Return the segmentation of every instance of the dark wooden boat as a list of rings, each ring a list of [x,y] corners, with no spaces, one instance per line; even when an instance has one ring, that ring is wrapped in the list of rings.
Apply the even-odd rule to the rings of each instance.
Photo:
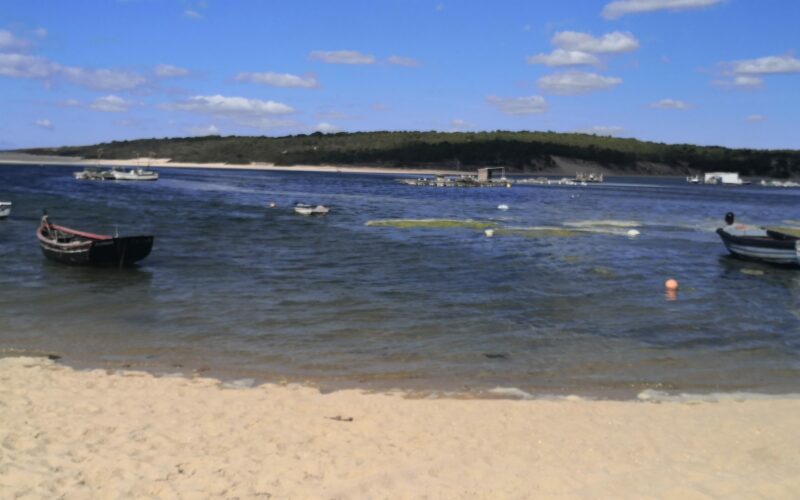
[[[152,248],[154,236],[144,236],[116,237],[95,234],[79,231],[50,223],[48,216],[44,214],[37,232],[37,237],[43,252],[47,258],[62,263],[78,265],[111,265],[121,267],[131,265],[148,256]]]

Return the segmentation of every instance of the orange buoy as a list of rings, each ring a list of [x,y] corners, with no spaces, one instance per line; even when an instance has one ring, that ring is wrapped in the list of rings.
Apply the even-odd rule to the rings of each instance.
[[[673,279],[667,279],[665,283],[665,288],[668,290],[672,291],[677,290],[679,285],[678,284],[677,280]]]

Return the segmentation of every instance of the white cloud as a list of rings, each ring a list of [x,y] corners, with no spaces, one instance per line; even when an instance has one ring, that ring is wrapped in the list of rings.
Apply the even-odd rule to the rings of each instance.
[[[767,118],[765,115],[755,114],[754,115],[750,115],[746,117],[746,121],[752,123],[762,122],[767,120]]]
[[[764,82],[763,75],[794,74],[800,73],[800,60],[791,55],[783,56],[768,56],[755,59],[743,60],[719,64],[722,68],[722,74],[729,79],[711,81],[713,85],[722,87],[748,89],[762,88]]]
[[[503,98],[495,96],[487,96],[486,101],[502,113],[515,116],[537,114],[544,113],[548,107],[547,103],[544,98],[540,96],[536,96],[509,98]]]
[[[309,76],[303,77],[285,73],[280,73],[267,72],[263,73],[240,73],[235,76],[235,80],[268,85],[276,87],[295,88],[318,88],[319,84],[314,76]]]
[[[55,127],[49,119],[40,119],[35,121],[35,125],[36,125],[41,128],[48,130],[51,130]]]
[[[228,97],[217,94],[208,96],[200,95],[189,98],[188,100],[164,105],[164,109],[179,111],[185,111],[193,113],[199,113],[235,119],[241,122],[254,123],[259,123],[259,120],[275,115],[283,115],[294,113],[295,109],[282,103],[273,101],[264,101],[257,99],[249,99],[242,97]]]
[[[387,60],[388,64],[397,65],[409,67],[415,67],[419,66],[419,62],[415,59],[406,57],[398,56],[390,56]]]
[[[164,78],[175,77],[184,77],[190,75],[190,71],[184,68],[176,67],[178,66],[164,64],[160,64],[155,67],[154,72],[156,76]]]
[[[374,64],[376,61],[374,56],[366,54],[363,54],[357,51],[342,50],[338,51],[314,51],[309,55],[310,59],[332,64],[365,65]]]
[[[595,56],[589,53],[581,51],[573,50],[555,49],[551,54],[539,54],[534,56],[530,56],[525,59],[528,64],[542,64],[549,67],[569,66],[590,65],[595,65],[600,62]]]
[[[212,124],[207,126],[202,126],[190,127],[186,130],[190,135],[195,136],[205,136],[220,135],[220,132],[217,126]]]
[[[191,9],[187,9],[184,11],[184,15],[189,18],[194,19],[202,19],[203,15],[197,11]]]
[[[147,83],[147,79],[141,75],[128,71],[104,69],[93,70],[84,68],[63,66],[42,57],[16,53],[0,54],[0,76],[48,80],[58,78],[62,78],[74,84],[96,90],[117,91],[134,89]]]
[[[33,31],[34,35],[40,38],[46,38],[48,34],[48,32],[45,28],[41,27],[39,27]]]
[[[537,83],[542,90],[550,93],[562,95],[573,95],[582,94],[597,90],[602,90],[611,88],[622,83],[622,79],[615,77],[607,77],[592,73],[574,71],[547,75],[539,79]]]
[[[686,110],[691,108],[692,106],[688,103],[684,101],[671,99],[667,98],[668,99],[662,99],[649,105],[650,108],[659,109],[667,109]]]
[[[336,126],[326,122],[321,122],[315,126],[314,130],[319,132],[326,133],[336,133],[340,131],[340,128]]]
[[[436,11],[440,12],[445,10],[445,5],[440,3],[435,8]]]
[[[763,86],[763,78],[757,76],[745,75],[734,75],[730,80],[714,80],[711,84],[721,87],[733,88],[750,89],[759,88]]]
[[[68,99],[59,103],[60,106],[69,107],[77,107],[81,106],[81,102],[79,100],[75,99]]]
[[[722,2],[722,0],[617,0],[608,4],[603,8],[602,15],[608,19],[615,19],[627,14],[631,14],[649,12],[663,10],[670,10],[674,11],[694,9],[708,7]]]
[[[147,83],[147,78],[132,72],[120,70],[100,69],[95,70],[76,67],[63,67],[59,66],[58,73],[74,84],[97,90],[107,90],[112,91],[131,90],[141,86]]]
[[[586,33],[570,31],[563,31],[555,34],[551,41],[555,45],[565,50],[595,53],[619,53],[632,51],[639,48],[639,42],[632,34],[617,31],[606,34],[598,38]]]
[[[59,69],[58,65],[40,57],[22,54],[12,53],[10,54],[0,54],[0,76],[20,78],[26,78],[45,79],[51,77],[57,73]]]
[[[110,95],[98,98],[89,105],[92,110],[104,112],[126,112],[131,107],[131,103],[115,95]]]
[[[790,55],[784,56],[769,56],[756,59],[737,61],[733,63],[732,72],[738,75],[758,75],[777,74],[800,73],[800,60]]]
[[[4,30],[0,30],[0,51],[15,51],[24,50],[29,47],[30,43],[13,35],[10,31]]]

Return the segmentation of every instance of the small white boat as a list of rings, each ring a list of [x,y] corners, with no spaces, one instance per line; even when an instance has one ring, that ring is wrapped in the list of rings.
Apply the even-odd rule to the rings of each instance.
[[[294,208],[295,212],[302,215],[324,215],[329,212],[329,208],[323,205],[318,205],[314,206],[301,203],[297,203]]]
[[[80,180],[103,180],[104,178],[105,172],[98,167],[87,167],[82,171],[74,172],[73,175],[75,179]]]
[[[158,180],[159,176],[156,172],[139,168],[127,170],[121,170],[115,168],[105,173],[108,178],[115,180],[151,181]]]
[[[0,202],[0,219],[8,217],[10,214],[12,203],[10,202]]]

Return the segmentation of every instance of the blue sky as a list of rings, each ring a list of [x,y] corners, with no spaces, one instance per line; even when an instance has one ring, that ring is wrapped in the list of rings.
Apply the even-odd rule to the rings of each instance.
[[[323,131],[422,130],[454,131],[525,130],[577,131],[663,142],[762,148],[800,148],[800,61],[799,0],[706,0],[420,1],[414,0],[326,1],[184,0],[70,1],[4,0],[0,5],[0,149],[89,144],[112,140],[209,135],[282,135]]]

